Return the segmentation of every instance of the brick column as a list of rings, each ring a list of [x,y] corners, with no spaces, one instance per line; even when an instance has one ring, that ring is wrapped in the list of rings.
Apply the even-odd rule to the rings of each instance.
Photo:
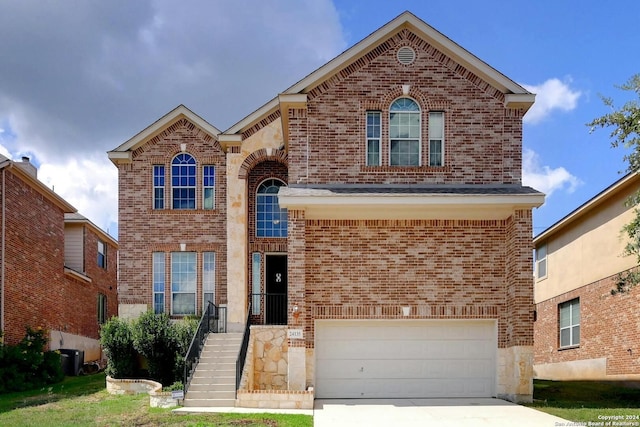
[[[532,401],[533,385],[533,312],[535,308],[533,297],[532,242],[532,215],[531,210],[516,210],[512,216],[506,230],[506,255],[505,300],[507,313],[506,336],[499,341],[504,344],[499,350],[498,359],[498,396],[516,402],[528,402]]]
[[[288,210],[288,329],[301,329],[304,335],[304,339],[288,338],[288,390],[304,390],[306,386],[306,339],[310,337],[311,329],[309,308],[305,304],[305,258],[306,240],[305,229],[306,225],[305,218],[305,212],[301,210]],[[297,307],[297,315],[294,315],[294,307]]]

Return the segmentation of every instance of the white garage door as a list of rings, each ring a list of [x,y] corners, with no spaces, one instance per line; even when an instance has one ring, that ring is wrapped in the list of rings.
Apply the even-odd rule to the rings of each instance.
[[[355,321],[317,321],[315,330],[316,378],[316,398],[406,398],[457,397],[490,397],[495,395],[497,336],[495,322],[479,320],[468,321],[412,320]]]

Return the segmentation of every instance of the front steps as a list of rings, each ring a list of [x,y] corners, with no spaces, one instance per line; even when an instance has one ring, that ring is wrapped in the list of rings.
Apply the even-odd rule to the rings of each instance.
[[[183,402],[184,407],[235,407],[236,379],[236,363],[243,337],[243,333],[210,333],[207,338],[198,363]]]

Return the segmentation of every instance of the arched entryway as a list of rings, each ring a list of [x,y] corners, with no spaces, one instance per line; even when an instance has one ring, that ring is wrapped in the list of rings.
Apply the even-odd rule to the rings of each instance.
[[[287,185],[288,179],[287,165],[279,161],[266,159],[257,163],[247,172],[248,216],[247,220],[248,232],[248,287],[247,292],[251,306],[251,319],[253,324],[287,324],[287,211],[279,207],[277,194],[280,188]]]

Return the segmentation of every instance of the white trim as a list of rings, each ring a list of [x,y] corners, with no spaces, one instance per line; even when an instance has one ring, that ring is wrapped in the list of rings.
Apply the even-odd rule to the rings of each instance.
[[[280,190],[278,197],[280,206],[289,210],[304,210],[306,219],[505,219],[512,215],[515,209],[528,209],[541,206],[544,201],[543,193],[512,195],[478,194],[363,194],[336,194],[329,190],[294,188],[287,187]]]
[[[207,133],[216,138],[222,132],[214,126],[210,124],[185,106],[181,104],[177,107],[137,134],[113,150],[107,153],[110,160],[116,164],[131,161],[131,152],[144,143],[149,139],[153,137],[178,120],[183,117],[190,121]]]

